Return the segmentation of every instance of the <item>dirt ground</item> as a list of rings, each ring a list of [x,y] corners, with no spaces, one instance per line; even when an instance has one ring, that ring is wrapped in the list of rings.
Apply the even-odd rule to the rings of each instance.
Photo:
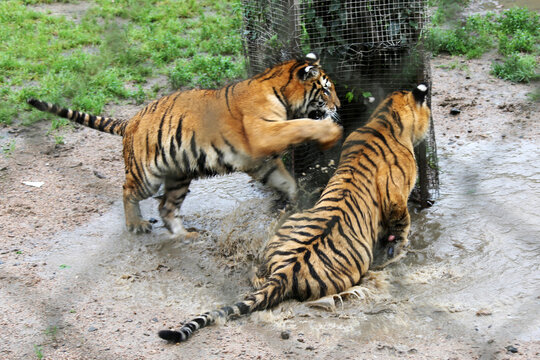
[[[508,339],[508,343],[486,348],[468,336],[450,335],[441,328],[431,331],[358,333],[353,322],[354,303],[341,312],[314,312],[298,302],[287,302],[275,312],[267,312],[201,332],[185,345],[169,345],[157,338],[157,331],[178,324],[193,315],[233,300],[249,289],[248,276],[250,263],[258,250],[253,244],[250,254],[243,256],[238,249],[227,251],[222,240],[236,236],[251,241],[257,236],[261,245],[272,221],[268,191],[244,179],[233,183],[254,187],[254,195],[237,210],[212,211],[212,205],[186,201],[186,223],[210,232],[196,241],[168,240],[163,231],[139,237],[128,234],[123,227],[122,195],[123,169],[120,138],[77,126],[62,131],[66,144],[56,145],[45,122],[28,127],[16,125],[0,127],[1,142],[15,140],[15,150],[0,157],[0,359],[177,359],[199,357],[205,359],[297,359],[301,358],[388,359],[399,358],[422,359],[531,359],[540,357],[540,341]],[[520,140],[538,143],[539,133],[538,105],[527,97],[535,85],[512,84],[489,76],[489,70],[494,54],[469,61],[442,56],[432,60],[433,90],[432,105],[439,152],[444,152],[472,142],[510,143]],[[372,301],[363,316],[380,325],[391,319]],[[123,118],[129,118],[140,107],[129,105],[108,107],[104,113]],[[155,200],[148,200],[143,207],[144,213],[157,217]],[[505,344],[515,346],[517,353],[504,349]],[[194,190],[194,199],[208,187]],[[243,224],[243,232],[234,233],[238,224]],[[39,188],[24,182],[43,182]],[[452,108],[460,111],[459,115],[450,115]],[[197,208],[198,212],[189,212],[190,204]],[[253,223],[246,228],[245,221]]]

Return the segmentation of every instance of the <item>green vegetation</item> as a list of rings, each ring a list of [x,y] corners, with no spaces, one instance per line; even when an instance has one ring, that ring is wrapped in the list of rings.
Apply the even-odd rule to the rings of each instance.
[[[535,90],[530,93],[527,94],[527,96],[532,100],[530,101],[536,102],[540,102],[540,88],[536,88]]]
[[[540,79],[540,74],[537,70],[538,68],[538,64],[534,55],[521,55],[517,53],[514,53],[505,58],[504,63],[494,63],[492,66],[492,73],[498,77],[507,80],[515,82],[528,82],[532,80]]]
[[[476,58],[492,49],[497,48],[499,53],[504,56],[503,62],[492,64],[492,73],[501,78],[516,82],[527,82],[540,78],[538,63],[535,58],[540,56],[540,17],[536,12],[523,8],[515,8],[506,10],[499,14],[489,13],[485,15],[475,15],[456,21],[458,8],[464,5],[467,1],[438,0],[433,2],[438,7],[432,18],[432,26],[426,34],[426,42],[429,48],[436,55],[443,52],[453,55],[463,55],[467,58]]]
[[[37,359],[43,359],[44,355],[43,356],[43,351],[42,346],[36,345],[34,345],[34,351],[36,355]]]
[[[94,5],[77,18],[36,11],[31,5],[73,1],[33,0],[5,0],[0,2],[0,123],[9,124],[15,120],[28,124],[44,118],[55,118],[38,111],[29,112],[25,100],[31,96],[99,115],[107,103],[125,101],[140,103],[152,97],[162,88],[186,86],[215,87],[244,75],[241,36],[241,19],[239,0],[93,0]],[[147,87],[147,78],[167,75],[169,83]],[[53,129],[66,124],[57,120],[52,125]]]
[[[7,157],[8,157],[14,152],[16,144],[14,139],[11,140],[7,142],[2,145],[2,153]]]

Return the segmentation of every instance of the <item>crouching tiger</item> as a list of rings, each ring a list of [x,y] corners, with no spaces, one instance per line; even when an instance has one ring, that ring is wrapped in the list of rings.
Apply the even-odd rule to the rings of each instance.
[[[152,102],[127,121],[91,115],[68,109],[34,99],[27,100],[29,104],[42,111],[49,112],[100,131],[123,136],[123,154],[125,165],[125,182],[123,186],[123,200],[127,229],[134,232],[151,232],[152,225],[141,217],[139,202],[155,194],[163,183],[165,192],[159,207],[159,213],[167,229],[175,235],[188,235],[178,214],[192,179],[237,171],[243,171],[283,193],[291,200],[296,197],[296,183],[284,166],[279,156],[288,146],[312,140],[317,141],[324,150],[331,147],[341,138],[342,129],[332,118],[337,119],[337,108],[340,104],[333,84],[320,66],[317,56],[311,53],[301,60],[292,60],[267,69],[262,73],[247,80],[232,84],[218,90],[194,90],[177,92]],[[307,118],[314,117],[322,120]]]
[[[246,296],[243,301],[200,315],[182,326],[178,331],[164,330],[159,332],[160,337],[172,342],[186,341],[196,330],[214,323],[217,318],[228,318],[270,308],[288,298],[309,300],[341,292],[358,283],[372,263],[374,249],[381,237],[386,241],[394,242],[395,254],[404,253],[410,225],[407,201],[416,179],[416,165],[412,146],[424,137],[429,126],[430,111],[425,100],[427,87],[421,83],[413,92],[403,91],[394,92],[377,107],[367,124],[351,133],[344,143],[338,168],[313,208],[293,215],[285,222],[270,240],[265,249],[262,263],[253,281],[256,291]]]

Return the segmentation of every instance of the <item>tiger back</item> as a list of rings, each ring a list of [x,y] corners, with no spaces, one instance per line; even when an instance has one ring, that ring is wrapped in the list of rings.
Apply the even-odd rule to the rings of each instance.
[[[349,135],[344,143],[338,167],[318,201],[312,208],[291,216],[269,241],[265,249],[261,266],[252,282],[257,290],[245,297],[243,301],[201,315],[181,327],[178,331],[165,330],[158,333],[161,338],[174,342],[184,341],[200,328],[213,323],[218,318],[227,318],[273,307],[287,298],[302,300],[314,299],[341,292],[358,283],[372,265],[375,246],[381,237],[394,244],[397,259],[405,253],[410,225],[410,218],[407,208],[407,201],[416,179],[416,168],[413,146],[424,137],[429,126],[430,112],[425,100],[427,87],[421,83],[414,91],[398,91],[391,94],[377,107],[365,126],[358,128]]]
[[[268,69],[255,77],[215,90],[198,90],[180,91],[151,102],[128,121],[85,114],[34,99],[27,102],[40,110],[50,112],[95,129],[123,136],[123,154],[125,166],[125,182],[123,186],[124,209],[127,229],[134,232],[149,232],[152,227],[149,221],[142,219],[139,202],[155,194],[163,183],[165,192],[159,207],[160,215],[167,229],[174,235],[194,235],[185,229],[178,214],[192,179],[237,171],[243,171],[283,193],[290,199],[296,199],[296,183],[283,164],[279,155],[290,146],[307,141],[317,141],[323,150],[332,146],[341,138],[342,128],[334,120],[337,116],[336,111],[340,104],[333,84],[320,66],[317,56],[309,53],[304,59],[288,61]],[[313,119],[308,116],[321,118]]]

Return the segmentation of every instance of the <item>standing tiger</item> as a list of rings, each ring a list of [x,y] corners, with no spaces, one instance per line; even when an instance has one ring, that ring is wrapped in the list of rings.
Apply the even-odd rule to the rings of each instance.
[[[331,117],[337,118],[337,108],[340,104],[333,84],[319,65],[319,60],[315,54],[309,53],[303,60],[292,60],[267,69],[262,73],[251,78],[216,90],[198,90],[180,91],[151,102],[128,121],[86,114],[30,98],[28,103],[40,110],[52,113],[100,131],[123,136],[123,154],[125,165],[125,182],[123,186],[123,198],[126,226],[134,233],[151,231],[152,225],[141,217],[139,202],[155,194],[163,183],[165,192],[159,207],[159,212],[166,228],[174,235],[188,235],[179,217],[179,210],[187,193],[191,181],[195,178],[242,171],[280,191],[293,200],[296,196],[296,183],[286,169],[279,156],[289,146],[312,140],[317,141],[322,149],[330,148],[341,138],[342,129]],[[324,120],[308,119],[308,115],[314,117]]]
[[[425,100],[428,88],[423,83],[412,91],[397,91],[388,96],[376,109],[366,125],[352,132],[344,143],[338,168],[313,208],[291,216],[270,240],[265,249],[262,263],[252,282],[257,290],[246,296],[243,301],[200,315],[184,325],[177,331],[163,330],[158,333],[160,337],[172,342],[186,341],[196,330],[214,323],[217,318],[228,318],[270,308],[288,298],[303,300],[314,299],[341,292],[358,283],[373,262],[373,251],[379,240],[384,244],[396,244],[390,247],[404,256],[410,224],[407,201],[416,179],[416,165],[413,150],[414,145],[424,137],[429,126],[430,112]]]

